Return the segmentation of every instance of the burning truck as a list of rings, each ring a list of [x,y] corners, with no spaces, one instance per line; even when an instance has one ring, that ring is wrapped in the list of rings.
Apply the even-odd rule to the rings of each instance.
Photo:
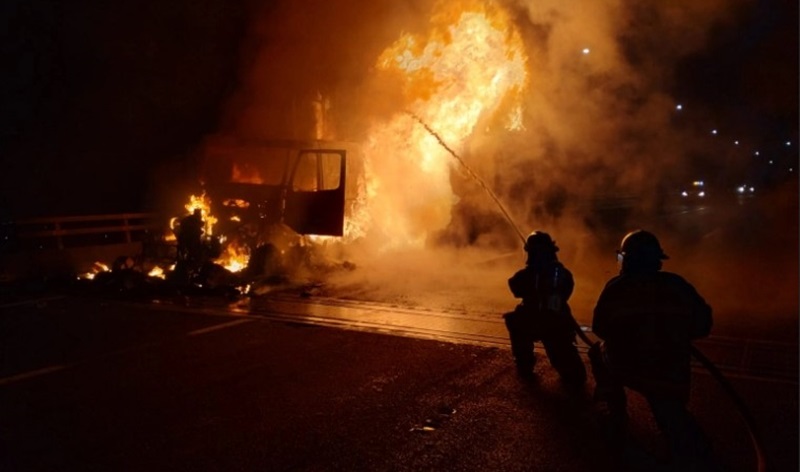
[[[200,195],[192,195],[185,207],[190,214],[199,208],[203,223],[203,262],[194,266],[180,266],[181,258],[174,270],[177,280],[186,282],[194,276],[206,281],[215,278],[219,284],[221,268],[249,279],[282,277],[300,268],[308,269],[333,264],[323,258],[317,246],[338,242],[347,232],[347,221],[358,205],[359,181],[363,179],[363,166],[358,146],[353,143],[317,140],[250,140],[219,136],[208,139],[203,148],[200,172],[202,190]],[[174,217],[170,223],[173,234],[180,235],[182,217]]]

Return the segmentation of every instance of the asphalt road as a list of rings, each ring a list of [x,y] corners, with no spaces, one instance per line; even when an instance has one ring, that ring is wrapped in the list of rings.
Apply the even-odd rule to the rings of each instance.
[[[508,349],[335,328],[241,314],[225,315],[167,306],[156,310],[147,305],[86,298],[62,297],[0,305],[0,471],[172,471],[176,470],[311,471],[363,470],[400,471],[589,471],[618,470],[599,435],[590,401],[591,384],[581,393],[563,388],[545,360],[540,360],[535,381],[522,381],[514,374]],[[755,416],[773,471],[798,471],[798,381],[737,377],[730,379]],[[718,458],[730,471],[755,471],[753,451],[744,422],[738,417],[732,403],[709,375],[697,372],[690,407],[713,440]],[[660,444],[642,399],[631,395],[632,432],[646,447],[659,451]]]

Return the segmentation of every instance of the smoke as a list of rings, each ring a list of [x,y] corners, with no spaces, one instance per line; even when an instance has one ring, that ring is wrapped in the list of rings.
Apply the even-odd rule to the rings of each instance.
[[[578,6],[562,2],[514,2],[517,12],[516,26],[526,39],[531,75],[531,86],[524,106],[526,131],[510,139],[477,138],[474,153],[494,155],[503,161],[503,166],[494,166],[496,185],[506,191],[510,200],[529,202],[529,207],[517,210],[524,222],[533,223],[543,216],[560,217],[572,199],[585,201],[598,196],[636,196],[644,210],[657,204],[655,191],[669,182],[689,178],[689,159],[702,144],[692,132],[675,126],[677,100],[670,95],[673,71],[681,58],[703,47],[705,40],[704,30],[725,21],[732,2],[677,3],[669,7],[641,2],[607,1]]]
[[[561,248],[560,257],[575,274],[577,286],[573,301],[579,319],[588,323],[594,300],[607,279],[616,273],[613,251],[626,230],[642,227],[655,231],[675,257],[664,268],[687,273],[712,305],[731,316],[767,313],[797,322],[797,210],[790,197],[778,197],[756,208],[718,204],[711,213],[677,215],[666,211],[674,185],[694,179],[716,159],[725,157],[729,168],[740,165],[707,138],[713,113],[694,103],[688,112],[679,112],[679,97],[674,97],[676,69],[688,56],[704,51],[713,30],[735,26],[750,4],[749,0],[680,1],[665,3],[607,0],[579,4],[554,0],[509,0],[492,6],[508,11],[510,34],[518,34],[524,46],[529,77],[519,108],[523,127],[510,132],[505,125],[513,106],[507,98],[482,116],[467,139],[448,143],[497,195],[512,217],[508,222],[480,185],[449,156],[446,183],[434,193],[424,193],[438,184],[410,166],[411,148],[400,147],[401,155],[374,153],[366,172],[381,173],[382,187],[371,188],[368,198],[380,193],[394,195],[382,208],[366,238],[349,246],[347,256],[359,269],[328,280],[332,291],[351,296],[448,309],[461,303],[463,309],[496,312],[514,305],[504,281],[523,262],[517,230],[544,229],[553,235]],[[403,92],[404,78],[376,69],[379,56],[404,34],[429,35],[434,11],[441,17],[453,16],[458,4],[423,0],[359,2],[355,0],[291,2],[273,1],[255,12],[249,39],[243,50],[242,82],[227,111],[221,132],[256,138],[318,138],[354,141],[382,152],[387,148],[373,145],[375,126],[417,128],[405,135],[423,140],[427,132],[413,120],[395,121],[412,103]],[[759,250],[757,258],[742,248],[739,230],[746,231],[755,218],[764,230],[747,238],[751,245],[774,242],[773,233],[780,232],[783,244],[794,242],[794,257],[786,259],[783,252]],[[386,248],[393,231],[405,232],[420,246]],[[756,288],[768,280],[771,288],[758,294],[758,302],[739,293],[748,278]],[[796,220],[787,227],[782,218],[788,206]],[[391,231],[381,231],[381,227],[400,220],[404,223]]]
[[[374,2],[308,0],[300,3],[287,0],[259,3],[252,12],[253,17],[248,39],[242,50],[242,83],[227,108],[221,131],[253,138],[300,139],[319,138],[363,141],[368,122],[393,93],[389,84],[364,90],[376,60],[385,47],[402,33],[422,22],[429,10],[422,8],[428,1]],[[320,107],[325,111],[325,127],[321,136],[315,136],[316,129],[315,116]]]

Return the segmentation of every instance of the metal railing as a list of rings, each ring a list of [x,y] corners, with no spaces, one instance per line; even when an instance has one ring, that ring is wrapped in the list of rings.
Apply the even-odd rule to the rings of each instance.
[[[698,349],[709,358],[722,370],[731,370],[741,375],[798,381],[798,344],[794,343],[766,340],[736,338],[720,336],[712,336],[695,342]]]
[[[166,222],[159,220],[159,215],[151,213],[123,213],[113,214],[78,216],[42,217],[15,221],[4,225],[4,234],[1,243],[11,250],[64,249],[71,247],[102,245],[106,244],[139,242],[155,234],[162,234]]]

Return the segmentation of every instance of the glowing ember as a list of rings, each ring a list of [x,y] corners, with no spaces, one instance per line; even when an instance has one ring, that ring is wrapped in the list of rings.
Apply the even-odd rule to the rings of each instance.
[[[454,149],[458,149],[473,132],[478,121],[496,119],[510,129],[522,129],[522,110],[519,102],[520,94],[527,85],[526,59],[521,38],[504,10],[474,2],[456,5],[451,2],[440,2],[438,11],[433,15],[431,32],[427,38],[405,34],[379,56],[377,66],[381,71],[401,78],[407,111],[419,117],[433,129]],[[365,189],[367,202],[364,211],[369,212],[372,228],[379,228],[388,246],[422,245],[429,232],[444,228],[450,221],[450,211],[456,200],[450,185],[449,174],[453,160],[435,139],[409,116],[399,113],[391,121],[374,126],[365,148],[365,170],[368,176]]]

